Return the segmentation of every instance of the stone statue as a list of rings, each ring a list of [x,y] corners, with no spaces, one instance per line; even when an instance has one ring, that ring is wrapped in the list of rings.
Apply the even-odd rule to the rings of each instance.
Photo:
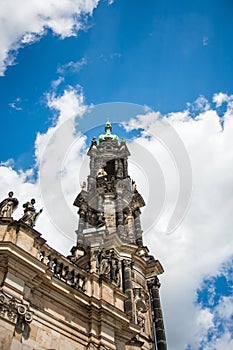
[[[39,215],[42,213],[43,209],[40,209],[37,213],[36,211],[35,207],[34,209],[35,199],[31,199],[31,201],[24,204],[23,203],[24,213],[23,218],[19,219],[28,225],[32,227],[36,226],[35,225],[35,223]]]
[[[119,262],[115,259],[112,260],[111,273],[111,280],[115,282],[118,286],[120,282],[119,266],[118,263]]]
[[[98,228],[106,225],[106,223],[105,218],[103,213],[101,212],[102,213],[98,213],[98,222],[97,226]]]
[[[137,186],[135,181],[132,181],[132,190],[133,192],[137,192]]]
[[[101,255],[100,270],[100,274],[107,276],[109,275],[111,266],[110,265],[110,259],[108,255],[109,254],[104,253]]]
[[[102,177],[107,175],[107,172],[102,168],[100,168],[97,173],[97,177]]]
[[[0,204],[0,217],[11,217],[11,216],[13,212],[17,207],[19,202],[18,201],[16,198],[13,198],[13,193],[11,190],[8,194],[9,197],[3,200]]]
[[[85,181],[83,181],[82,185],[81,183],[81,188],[83,191],[87,191],[87,185]]]
[[[137,315],[137,324],[141,327],[144,332],[145,330],[145,317],[141,309],[138,309],[136,313]]]

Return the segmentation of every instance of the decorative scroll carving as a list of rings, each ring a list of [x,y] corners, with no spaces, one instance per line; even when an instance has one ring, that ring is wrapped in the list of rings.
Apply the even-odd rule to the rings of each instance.
[[[33,318],[33,312],[31,311],[30,310],[28,306],[23,304],[23,303],[18,301],[13,297],[9,296],[2,292],[0,292],[0,315],[5,318],[6,318],[10,321],[15,323],[15,329],[17,333],[22,333],[23,337],[26,339],[28,338],[30,330],[30,326],[29,325],[31,322]]]

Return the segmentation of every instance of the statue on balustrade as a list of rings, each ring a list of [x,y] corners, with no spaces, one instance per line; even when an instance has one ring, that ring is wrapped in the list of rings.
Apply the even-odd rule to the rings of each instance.
[[[23,205],[24,210],[24,214],[22,218],[19,220],[21,221],[28,225],[32,227],[34,227],[37,219],[38,219],[38,216],[42,213],[43,209],[40,209],[37,213],[34,205],[35,203],[35,199],[31,199],[31,201],[24,204]]]
[[[8,194],[8,198],[4,199],[0,204],[0,217],[4,217],[9,218],[11,217],[13,212],[17,207],[19,202],[18,201],[16,198],[13,198],[13,194],[14,194],[11,190]]]

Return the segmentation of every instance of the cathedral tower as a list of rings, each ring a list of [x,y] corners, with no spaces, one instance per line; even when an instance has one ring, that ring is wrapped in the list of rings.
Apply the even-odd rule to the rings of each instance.
[[[105,134],[100,135],[97,141],[94,136],[88,154],[90,158],[90,172],[87,181],[83,183],[81,191],[73,203],[78,207],[79,222],[77,232],[77,246],[73,248],[73,253],[78,259],[79,263],[84,267],[89,263],[90,271],[98,274],[103,278],[116,285],[127,297],[124,303],[124,310],[130,318],[131,323],[138,325],[140,330],[137,336],[128,343],[128,347],[132,345],[135,340],[142,349],[152,349],[154,343],[157,350],[163,350],[167,349],[159,293],[160,284],[157,276],[164,272],[160,262],[150,255],[148,249],[143,245],[140,208],[146,205],[135,184],[128,172],[128,158],[130,154],[124,139],[118,140],[118,136],[113,134],[111,123],[107,122],[105,126]]]

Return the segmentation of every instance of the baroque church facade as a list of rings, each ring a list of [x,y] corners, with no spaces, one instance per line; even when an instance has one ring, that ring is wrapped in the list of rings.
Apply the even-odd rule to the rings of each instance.
[[[35,230],[34,225],[41,211],[37,212],[34,207],[35,200],[24,204],[24,216],[19,220],[14,220],[12,214],[18,204],[17,199],[13,198],[13,192],[9,192],[9,197],[0,203],[0,350],[151,350],[167,350],[163,318],[159,293],[160,284],[158,276],[164,272],[161,263],[150,254],[148,248],[143,245],[140,208],[146,204],[128,173],[128,158],[130,154],[124,139],[119,140],[112,132],[112,125],[108,121],[105,126],[105,133],[97,139],[93,138],[88,154],[90,161],[90,172],[74,202],[78,210],[77,244],[71,249],[71,254],[65,257],[48,245],[40,233]]]

